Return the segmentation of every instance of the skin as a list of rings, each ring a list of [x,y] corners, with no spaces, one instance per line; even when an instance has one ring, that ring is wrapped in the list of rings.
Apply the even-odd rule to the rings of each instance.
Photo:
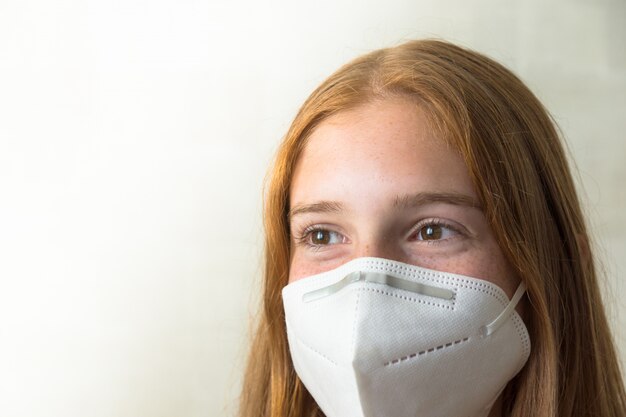
[[[497,243],[479,203],[466,167],[460,155],[430,130],[424,112],[413,102],[399,97],[373,101],[351,110],[340,112],[321,123],[311,135],[297,163],[290,191],[290,222],[292,253],[289,282],[331,270],[357,257],[381,257],[440,271],[454,273],[487,280],[500,286],[511,298],[519,282]],[[502,415],[499,399],[492,409],[490,417]]]

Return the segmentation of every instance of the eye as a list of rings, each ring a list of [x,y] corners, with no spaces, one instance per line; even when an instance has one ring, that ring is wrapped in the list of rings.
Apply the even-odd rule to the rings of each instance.
[[[454,237],[458,234],[457,230],[450,226],[446,224],[442,223],[438,221],[430,221],[420,225],[418,225],[417,231],[415,235],[415,240],[422,241],[437,241],[449,239]]]
[[[311,243],[315,244],[316,245],[324,245],[328,244],[331,240],[331,234],[329,231],[325,230],[317,230],[313,232],[312,232],[310,237]]]
[[[314,228],[309,230],[305,230],[303,236],[299,239],[308,245],[317,247],[337,244],[345,242],[345,237],[341,234],[337,232],[326,229],[320,228]]]

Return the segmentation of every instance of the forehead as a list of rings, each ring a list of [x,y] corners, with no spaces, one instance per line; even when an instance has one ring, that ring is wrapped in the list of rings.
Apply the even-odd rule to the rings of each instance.
[[[425,113],[415,102],[400,98],[373,101],[353,109],[339,113],[327,119],[318,126],[308,139],[307,143],[297,162],[290,191],[290,204],[316,199],[341,199],[350,197],[378,199],[384,197],[424,191],[433,192],[440,191],[473,194],[473,188],[465,165],[459,153],[445,141],[433,133]]]
[[[426,114],[419,105],[408,99],[398,97],[396,98],[374,100],[348,110],[342,111],[326,119],[316,128],[308,139],[306,147],[311,153],[326,146],[335,146],[345,141],[349,141],[348,145],[355,151],[359,149],[366,151],[372,150],[383,153],[393,141],[395,146],[407,146],[412,148],[434,145],[441,141],[432,134]]]

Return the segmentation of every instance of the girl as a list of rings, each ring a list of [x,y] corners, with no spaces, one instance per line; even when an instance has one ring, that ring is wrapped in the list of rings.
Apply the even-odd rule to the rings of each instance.
[[[505,416],[626,416],[624,387],[603,308],[584,220],[560,139],[543,106],[515,75],[489,58],[443,41],[423,40],[373,52],[346,64],[313,92],[298,113],[279,150],[268,186],[265,207],[265,267],[263,305],[244,383],[240,416],[253,417],[446,416],[450,417]]]

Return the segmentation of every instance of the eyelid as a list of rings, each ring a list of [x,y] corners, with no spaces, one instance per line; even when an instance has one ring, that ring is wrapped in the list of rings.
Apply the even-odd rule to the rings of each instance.
[[[347,240],[346,235],[336,227],[331,225],[325,224],[315,223],[303,226],[297,234],[292,234],[297,244],[303,244],[313,248],[320,248],[326,246],[331,246],[337,244],[326,244],[324,245],[314,244],[308,241],[312,233],[319,231],[326,231],[330,233],[334,233],[340,235],[343,239]]]
[[[412,227],[408,234],[408,238],[412,238],[414,236],[419,233],[422,228],[429,225],[434,225],[444,227],[449,229],[458,234],[462,236],[469,236],[470,234],[466,228],[460,224],[449,220],[436,217],[433,217],[420,220]],[[454,237],[444,239],[427,241],[424,242],[431,243],[436,243],[445,241],[456,238]],[[413,239],[420,242],[424,240]]]

